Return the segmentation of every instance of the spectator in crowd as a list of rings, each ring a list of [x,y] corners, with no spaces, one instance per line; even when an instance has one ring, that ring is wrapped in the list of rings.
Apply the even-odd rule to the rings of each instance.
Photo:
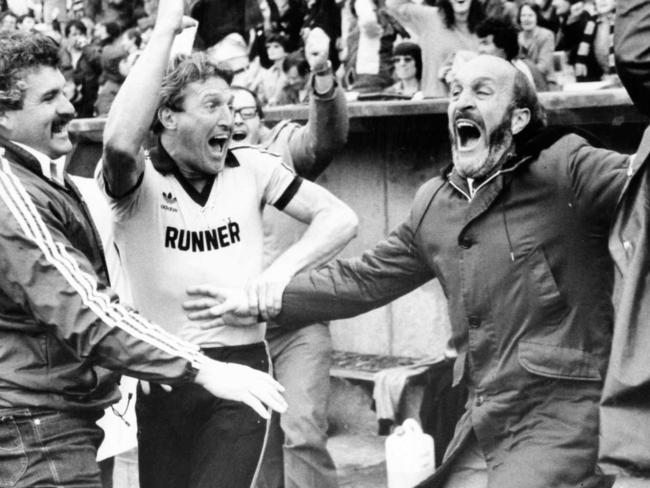
[[[129,57],[129,53],[121,47],[115,48],[106,48],[102,54],[102,73],[96,101],[94,113],[97,117],[107,115],[114,100],[123,82],[130,70]]]
[[[347,89],[357,92],[366,93],[380,92],[390,86],[393,81],[393,64],[391,58],[393,46],[398,36],[408,37],[406,31],[387,12],[385,8],[379,8],[375,0],[355,0],[349,4],[353,20],[351,27],[351,31],[347,37],[347,58],[345,62],[344,82]]]
[[[515,1],[507,0],[484,0],[483,7],[485,17],[500,18],[504,18],[517,25],[517,4]]]
[[[309,65],[303,53],[298,51],[288,55],[284,60],[282,67],[285,79],[284,85],[280,91],[277,98],[277,104],[279,105],[308,103],[309,97],[309,86],[308,86],[310,70]]]
[[[301,31],[303,27],[303,23],[306,13],[306,5],[304,0],[267,0],[276,6],[278,14],[277,23],[277,29],[285,33],[288,37],[287,52],[293,52],[301,48],[303,44],[301,36]]]
[[[553,64],[553,54],[555,45],[555,41],[553,32],[539,25],[539,21],[541,17],[538,5],[528,0],[521,3],[518,13],[518,19],[521,30],[518,35],[519,51],[519,56],[523,59],[527,60],[533,64],[541,73],[545,78],[548,83],[552,83],[554,67]]]
[[[258,23],[252,32],[249,41],[249,58],[253,60],[258,57],[260,66],[265,69],[270,68],[274,63],[268,58],[266,37],[267,33],[280,33],[281,30],[277,22],[278,14],[277,8],[275,2],[264,0],[260,0],[258,5],[262,18],[262,22]]]
[[[79,20],[70,20],[64,29],[65,37],[60,53],[61,59],[61,68],[64,75],[69,84],[69,95],[74,106],[78,117],[92,117],[94,113],[94,106],[97,96],[102,68],[101,63],[101,54],[100,49],[89,41],[85,24]]]
[[[190,5],[190,15],[199,22],[195,46],[200,49],[207,49],[213,46],[230,34],[236,33],[247,39],[250,31],[258,22],[261,16],[257,0],[191,0]]]
[[[617,81],[616,69],[614,57],[614,36],[615,14],[615,0],[596,0],[595,4],[597,13],[596,22],[596,29],[593,39],[593,47],[595,57],[605,77]]]
[[[558,33],[560,21],[553,4],[555,0],[534,0],[539,9],[540,16],[538,22],[538,26],[551,30],[554,34]]]
[[[136,27],[128,29],[122,33],[121,38],[120,44],[122,48],[128,52],[129,54],[133,54],[141,50],[142,39],[140,30]]]
[[[306,6],[302,0],[260,0],[259,5],[260,12],[263,20],[256,27],[250,43],[250,58],[259,57],[261,66],[268,69],[273,63],[268,58],[266,51],[266,34],[271,32],[284,34],[287,38],[285,49],[288,54],[302,48],[303,44],[300,34],[302,29]]]
[[[0,16],[0,32],[10,32],[16,30],[17,26],[17,16],[10,11],[4,11]]]
[[[169,52],[176,33],[183,24],[183,0],[161,0],[153,37],[117,95],[105,124],[102,166],[96,174],[111,204],[113,235],[135,306],[159,319],[165,328],[183,334],[210,356],[250,365],[265,371],[270,368],[263,327],[213,329],[206,331],[196,327],[182,328],[185,321],[181,306],[186,287],[200,276],[229,283],[249,284],[252,293],[261,292],[274,303],[281,299],[275,292],[298,270],[330,258],[354,236],[357,219],[349,208],[322,188],[297,176],[275,155],[249,146],[230,149],[233,121],[229,75],[210,63],[204,53],[176,57],[169,67]],[[268,428],[247,410],[229,402],[214,402],[196,389],[179,387],[170,392],[157,388],[137,399],[139,435],[140,479],[142,488],[215,487],[249,487],[255,480]],[[266,204],[274,204],[292,217],[310,224],[301,238],[263,271],[263,238],[262,211]],[[154,131],[158,137],[155,147],[145,154],[142,145],[154,117]],[[150,258],[161,266],[150,266]]]
[[[93,32],[93,42],[103,50],[107,46],[113,46],[118,45],[121,33],[121,29],[118,23],[114,22],[99,22],[95,24]]]
[[[36,21],[33,15],[29,14],[24,14],[17,19],[17,29],[26,32],[33,32],[36,25]]]
[[[310,29],[317,27],[321,28],[328,36],[330,40],[330,60],[332,64],[332,68],[336,72],[340,64],[338,53],[337,44],[341,36],[341,11],[339,6],[335,0],[307,0],[307,12],[304,19],[303,27],[305,31],[302,37],[306,37]]]
[[[466,379],[469,398],[440,468],[418,486],[429,488],[541,488],[612,487],[612,480],[596,467],[599,444],[599,405],[612,344],[614,269],[607,242],[621,197],[639,166],[631,164],[630,156],[595,147],[570,129],[546,128],[545,112],[527,78],[506,61],[492,56],[479,56],[454,71],[448,113],[453,166],[419,188],[408,216],[388,237],[356,258],[334,260],[327,265],[294,277],[283,291],[281,305],[266,310],[279,325],[294,328],[317,320],[349,318],[387,304],[437,277],[448,299],[453,343],[458,353],[453,371],[454,384]],[[189,318],[214,327],[257,322],[258,308],[251,313],[247,292],[204,285],[187,290],[192,299],[185,303]],[[634,364],[625,379],[641,378],[646,382],[634,392],[635,403],[628,403],[631,412],[647,411],[647,350],[642,361]],[[647,258],[647,232],[645,228],[638,247],[618,245],[624,263],[632,250]],[[647,192],[640,213],[630,212],[630,221],[647,224]],[[647,275],[630,274],[644,291]],[[625,228],[615,238],[635,239]],[[645,316],[633,324],[641,331],[647,321]],[[645,36],[639,38],[639,49],[647,50]]]
[[[389,10],[403,26],[414,31],[418,38],[418,42],[422,50],[423,67],[422,84],[422,90],[424,97],[442,97],[448,94],[445,78],[450,65],[450,61],[456,52],[461,50],[478,51],[478,38],[475,33],[475,29],[483,18],[482,6],[478,0],[439,0],[436,8],[428,5],[418,5],[407,0],[387,0],[386,5]]]
[[[232,84],[245,87],[257,93],[261,82],[262,69],[258,59],[250,60],[246,43],[243,37],[237,33],[231,33],[206,51],[206,53],[212,62],[221,68],[231,72],[233,76]]]
[[[544,76],[536,66],[530,61],[526,59],[518,59],[519,48],[517,27],[510,20],[502,18],[486,18],[477,28],[477,34],[479,37],[479,47],[478,52],[481,54],[487,54],[499,57],[508,61],[525,75],[526,77],[538,91],[546,91],[548,87]]]
[[[269,376],[255,369],[212,361],[200,352],[199,348],[170,334],[118,302],[115,293],[109,288],[106,266],[98,236],[81,196],[64,171],[64,156],[73,149],[66,127],[76,111],[63,94],[64,78],[57,68],[59,58],[55,42],[39,33],[0,33],[0,142],[2,163],[0,167],[0,311],[2,318],[0,329],[1,372],[0,403],[3,432],[0,440],[2,484],[18,487],[54,486],[61,487],[102,487],[96,457],[103,434],[96,422],[106,407],[119,400],[116,373],[173,385],[194,384],[202,386],[208,394],[248,404],[264,418],[268,417],[267,407],[283,410],[286,406],[278,392],[282,388]]]
[[[266,50],[268,59],[274,63],[268,68],[261,71],[261,78],[257,93],[260,100],[263,105],[272,105],[277,104],[277,98],[284,85],[285,80],[282,66],[287,54],[288,37],[280,32],[272,32],[266,36]]]
[[[585,3],[581,0],[552,0],[560,19],[560,27],[556,41],[556,50],[566,51],[568,63],[573,67],[577,81],[599,81],[603,72],[595,56],[593,43],[596,26],[595,18],[585,9]]]
[[[334,463],[326,448],[327,432],[327,407],[332,344],[328,326],[322,323],[314,324],[298,332],[287,331],[268,323],[266,335],[274,367],[275,376],[285,388],[285,395],[292,408],[281,417],[280,425],[274,415],[258,484],[259,488],[300,488],[305,487],[334,488],[338,486]],[[296,171],[299,176],[313,181],[325,169],[347,138],[348,120],[344,93],[337,85],[334,75],[328,67],[329,39],[321,29],[315,28],[310,31],[305,50],[307,59],[313,74],[309,89],[310,93],[308,122],[304,126],[285,120],[272,127],[265,126],[260,101],[249,90],[233,87],[233,109],[234,113],[233,146],[246,145],[258,147],[280,155],[284,163]],[[306,226],[270,207],[264,210],[264,267],[268,266],[304,233]]]
[[[422,74],[422,60],[420,47],[415,43],[407,41],[403,41],[394,46],[393,53],[394,76],[398,81],[386,90],[385,93],[397,94],[407,96],[412,98],[420,93],[421,96],[420,87],[420,82]]]

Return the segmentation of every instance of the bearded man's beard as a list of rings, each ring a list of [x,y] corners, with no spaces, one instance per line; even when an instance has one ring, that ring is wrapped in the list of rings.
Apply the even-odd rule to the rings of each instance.
[[[457,164],[458,158],[458,154],[455,136],[452,136],[452,155],[455,168],[461,176],[468,178],[481,178],[486,176],[493,172],[500,163],[504,155],[513,144],[514,137],[511,128],[511,119],[514,108],[509,108],[506,112],[501,122],[492,132],[489,136],[488,145],[489,149],[487,155],[483,161],[476,161],[470,165],[462,165]]]

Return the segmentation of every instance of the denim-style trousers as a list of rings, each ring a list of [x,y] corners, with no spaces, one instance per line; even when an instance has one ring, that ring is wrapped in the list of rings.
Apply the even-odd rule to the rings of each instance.
[[[0,409],[0,488],[102,488],[100,470],[96,461],[97,449],[103,438],[103,432],[95,423],[104,411],[95,411],[87,413],[67,412],[24,408],[26,409]]]

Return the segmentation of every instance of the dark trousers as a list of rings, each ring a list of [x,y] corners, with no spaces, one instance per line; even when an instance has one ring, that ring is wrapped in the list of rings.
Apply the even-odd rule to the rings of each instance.
[[[140,484],[142,488],[247,488],[251,486],[258,471],[268,426],[266,421],[245,404],[216,398],[195,383],[176,387],[169,394],[154,384],[150,394],[145,396],[139,388],[136,409],[138,424],[139,462]],[[207,356],[220,361],[243,364],[267,372],[270,368],[268,353],[264,342],[252,345],[225,347],[203,350]]]
[[[29,487],[38,488],[102,488],[100,472],[96,459],[97,449],[103,437],[103,432],[95,423],[103,412],[95,412],[91,414],[80,414],[52,411],[22,409],[0,411],[0,487],[25,488]]]

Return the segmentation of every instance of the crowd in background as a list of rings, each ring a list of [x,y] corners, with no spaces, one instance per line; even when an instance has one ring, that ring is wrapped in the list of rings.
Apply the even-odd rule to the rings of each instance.
[[[234,72],[234,85],[243,86],[256,93],[262,105],[279,105],[307,102],[310,71],[304,54],[304,39],[311,28],[320,27],[330,37],[330,63],[349,99],[415,99],[448,96],[448,81],[454,66],[480,53],[494,54],[510,61],[527,76],[539,91],[560,90],[579,82],[600,82],[598,86],[614,86],[618,84],[613,58],[614,0],[234,0],[186,0],[186,12],[200,22],[193,48],[204,50],[220,65]],[[80,118],[106,115],[119,88],[149,40],[157,7],[157,0],[0,0],[0,30],[40,31],[49,35],[59,44],[67,83],[66,91]]]

